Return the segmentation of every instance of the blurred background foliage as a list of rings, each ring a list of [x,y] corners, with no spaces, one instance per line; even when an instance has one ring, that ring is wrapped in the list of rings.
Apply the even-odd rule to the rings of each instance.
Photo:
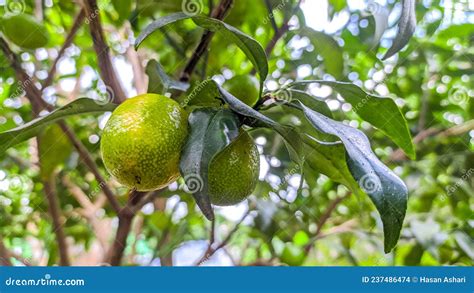
[[[474,128],[473,124],[474,110],[474,3],[468,0],[416,1],[418,26],[415,35],[403,51],[384,62],[380,60],[396,33],[396,21],[400,13],[400,3],[392,0],[379,2],[389,11],[389,26],[379,45],[374,47],[372,41],[375,30],[374,9],[367,8],[371,3],[355,0],[306,0],[295,10],[295,0],[236,0],[225,21],[253,37],[265,48],[272,38],[276,27],[280,27],[289,19],[290,31],[283,36],[269,55],[270,74],[265,84],[267,90],[273,90],[293,80],[334,78],[355,83],[367,91],[394,98],[408,121],[417,148],[417,159],[411,161],[383,134],[358,118],[347,103],[327,86],[310,86],[308,91],[326,101],[336,119],[363,130],[368,136],[377,155],[404,180],[409,189],[408,211],[399,244],[391,254],[384,254],[380,219],[369,199],[349,195],[347,189],[310,169],[304,170],[305,179],[302,191],[297,194],[302,172],[289,158],[281,138],[265,130],[250,131],[263,155],[259,184],[250,199],[236,206],[217,209],[216,242],[228,244],[204,261],[204,265],[471,265],[474,258]],[[103,182],[97,182],[58,127],[53,126],[43,133],[40,142],[51,148],[43,154],[37,152],[34,139],[20,144],[0,155],[0,251],[15,265],[52,265],[58,263],[59,254],[44,192],[44,182],[54,178],[54,187],[58,197],[72,265],[96,265],[101,263],[112,242],[118,222],[116,214],[109,206],[102,191]],[[128,97],[137,94],[143,82],[133,69],[144,69],[148,60],[157,59],[169,75],[177,77],[199,42],[203,31],[190,20],[171,25],[149,37],[136,54],[133,47],[134,39],[149,22],[171,13],[184,10],[181,1],[171,0],[102,1],[98,2],[101,20],[117,72]],[[126,246],[123,265],[195,265],[207,249],[210,225],[198,210],[191,196],[182,191],[182,180],[174,183],[153,202],[144,206],[135,220]],[[50,36],[47,46],[32,51],[10,45],[21,58],[22,67],[37,85],[44,81],[81,7],[79,3],[68,1],[2,0],[0,10],[5,15],[18,12],[33,15],[44,24]],[[78,97],[100,98],[105,92],[86,19],[58,64],[58,72],[52,84],[43,91],[43,99],[53,106],[61,106]],[[216,35],[191,80],[192,84],[212,76],[221,83],[235,75],[252,73],[252,64],[236,46]],[[31,107],[5,56],[0,55],[0,132],[32,120]],[[110,113],[95,116],[86,115],[69,118],[68,123],[87,149],[121,202],[126,202],[127,191],[106,173],[100,158],[99,148],[101,131]],[[292,112],[267,113],[282,122],[300,124],[302,118]],[[217,0],[196,1],[200,13],[207,14],[217,5]],[[38,167],[37,160],[44,161],[42,171]]]

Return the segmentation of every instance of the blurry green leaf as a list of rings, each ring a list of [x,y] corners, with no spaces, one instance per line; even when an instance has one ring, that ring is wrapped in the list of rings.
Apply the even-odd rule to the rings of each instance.
[[[131,13],[133,0],[112,0],[112,4],[115,10],[118,14],[120,23],[121,23],[127,19],[128,19]]]
[[[67,159],[71,153],[72,149],[72,145],[66,135],[62,130],[57,124],[53,124],[47,128],[44,132],[39,135],[39,157],[41,169],[40,168],[41,175],[44,180],[48,180],[54,173],[55,169]]]
[[[385,245],[385,252],[389,253],[397,243],[403,223],[407,206],[407,188],[401,179],[399,178],[374,155],[370,147],[370,142],[362,132],[358,130],[324,116],[310,109],[300,102],[294,101],[295,106],[301,108],[307,118],[313,125],[319,131],[339,137],[345,146],[348,155],[347,159],[349,168],[352,174],[364,192],[368,194],[380,213],[384,225]]]
[[[48,125],[58,120],[74,115],[88,113],[112,111],[118,106],[114,104],[98,102],[88,98],[80,98],[44,116],[40,117],[13,129],[0,133],[0,153],[3,152],[10,147],[26,140],[39,134],[41,130]]]
[[[211,205],[208,193],[208,171],[209,165],[214,156],[222,150],[234,140],[239,134],[239,122],[237,118],[231,111],[224,109],[201,108],[193,111],[189,117],[190,133],[182,152],[180,164],[180,171],[183,176],[188,189],[193,195],[198,205],[205,216],[210,220],[214,219],[214,215]]]
[[[416,155],[410,132],[405,118],[401,111],[396,104],[391,98],[378,96],[367,93],[357,86],[351,83],[332,81],[318,81],[307,81],[295,82],[295,84],[313,83],[315,82],[329,86],[341,94],[346,101],[352,105],[353,109],[360,117],[379,129],[392,139],[411,159],[415,159]]]
[[[466,233],[459,231],[454,233],[454,237],[456,241],[459,246],[471,259],[472,260],[474,260],[474,244],[472,240]]]
[[[415,30],[416,26],[415,4],[416,4],[415,0],[401,0],[402,4],[402,10],[400,18],[398,25],[398,31],[396,36],[393,41],[392,45],[385,54],[382,59],[383,60],[387,59],[395,54],[403,48],[409,41],[413,34]]]
[[[146,73],[149,77],[148,86],[148,93],[154,93],[163,95],[169,90],[178,90],[184,92],[189,88],[189,84],[182,82],[174,80],[167,75],[163,68],[157,60],[151,59],[147,64],[146,69]]]
[[[300,30],[299,35],[308,37],[315,48],[316,52],[322,57],[325,66],[326,72],[338,79],[342,78],[344,65],[343,60],[343,53],[342,49],[336,41],[330,36],[322,32],[316,31],[310,28],[306,27]]]

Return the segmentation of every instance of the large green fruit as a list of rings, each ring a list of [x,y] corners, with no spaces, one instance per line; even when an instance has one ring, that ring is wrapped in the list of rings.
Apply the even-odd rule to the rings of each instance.
[[[148,191],[163,188],[179,177],[179,162],[181,149],[185,142],[188,131],[186,112],[173,100],[164,96],[153,94],[143,94],[125,101],[115,110],[104,128],[101,140],[101,153],[106,169],[122,184],[140,191]]]
[[[209,196],[212,204],[222,206],[233,205],[239,203],[249,196],[255,188],[258,179],[260,162],[259,161],[259,153],[251,137],[245,131],[241,131],[239,137],[214,158],[210,163],[208,176],[209,180]]]
[[[30,49],[34,49],[46,46],[49,40],[49,35],[44,25],[40,23],[33,17],[29,15],[25,14],[21,14],[2,18],[2,29],[6,37],[12,42],[18,46],[23,48]]]
[[[259,83],[257,79],[253,76],[249,75],[237,75],[225,82],[223,86],[229,92],[243,102],[252,108],[255,105],[259,98]]]

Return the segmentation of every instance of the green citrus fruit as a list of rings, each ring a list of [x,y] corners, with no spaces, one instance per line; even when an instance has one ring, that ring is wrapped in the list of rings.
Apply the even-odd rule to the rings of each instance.
[[[209,196],[212,204],[222,206],[233,205],[239,203],[249,196],[254,189],[258,180],[260,163],[258,150],[251,138],[246,131],[241,131],[237,138],[211,161],[208,174],[209,182]]]
[[[243,102],[252,108],[255,105],[259,98],[259,83],[257,79],[253,76],[249,75],[237,75],[225,82],[223,86],[229,92]]]
[[[187,114],[174,100],[157,94],[143,94],[125,101],[113,112],[104,129],[101,140],[101,152],[105,167],[122,184],[140,191],[148,191],[163,188],[179,177],[179,162],[181,149],[185,142],[188,131],[187,124]]]
[[[38,48],[43,47],[48,43],[49,39],[49,35],[45,26],[40,23],[33,17],[29,15],[25,14],[19,14],[17,15],[10,16],[2,19],[2,29],[6,37],[15,44],[20,47],[28,49],[34,49]]]

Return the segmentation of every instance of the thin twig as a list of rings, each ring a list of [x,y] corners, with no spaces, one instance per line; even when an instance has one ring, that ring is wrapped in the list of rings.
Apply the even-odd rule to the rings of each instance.
[[[463,123],[444,130],[436,128],[429,128],[424,130],[420,132],[413,138],[413,142],[415,146],[419,145],[422,142],[429,137],[436,137],[443,138],[460,135],[468,132],[474,129],[474,118],[473,120],[469,120]],[[406,160],[407,158],[403,150],[399,148],[391,154],[387,162],[396,162]]]
[[[83,21],[85,17],[85,13],[83,9],[81,9],[79,13],[78,13],[68,34],[63,44],[48,73],[48,75],[42,86],[42,90],[51,85],[53,81],[56,72],[56,68],[59,61],[62,57],[67,48],[71,45],[77,32],[82,24]]]
[[[330,218],[330,217],[333,212],[342,201],[347,198],[352,194],[350,192],[345,195],[340,197],[338,197],[335,199],[329,204],[324,212],[319,219],[317,225],[317,229],[312,238],[309,242],[305,247],[305,252],[308,254],[312,247],[313,247],[314,243],[318,238],[322,231],[322,229],[325,224]]]
[[[207,50],[211,40],[215,33],[207,30],[202,36],[200,42],[180,75],[180,80],[184,82],[188,82],[190,80],[191,76],[195,69],[200,59]],[[222,0],[216,8],[212,12],[210,17],[220,20],[224,19],[227,13],[233,4],[233,0]]]
[[[100,12],[96,0],[85,0],[83,1],[86,14],[86,23],[89,23],[90,32],[93,42],[93,46],[97,56],[97,61],[101,77],[105,84],[107,86],[112,90],[114,102],[119,103],[125,100],[126,97],[116,73],[116,72],[113,66],[110,54],[110,49],[106,43],[100,19]]]
[[[195,264],[198,266],[205,262],[211,257],[219,250],[226,246],[230,241],[235,233],[238,231],[239,227],[242,223],[247,217],[250,214],[251,210],[250,208],[244,215],[242,218],[234,227],[220,244],[215,247],[213,247],[215,242],[213,238],[214,236],[210,239],[210,243],[206,251],[199,261]],[[211,231],[211,235],[214,235],[214,228],[212,228]]]
[[[10,260],[11,255],[7,248],[4,245],[2,237],[0,235],[0,265],[3,266],[12,266],[12,264]]]
[[[303,0],[299,0],[297,4],[295,6],[290,14],[286,17],[285,18],[281,27],[276,30],[271,40],[268,44],[265,49],[265,51],[268,57],[270,55],[279,39],[289,30],[289,22],[294,14],[296,13],[300,6]]]
[[[70,266],[69,255],[68,250],[66,242],[66,237],[63,229],[63,225],[61,217],[61,210],[60,206],[56,192],[55,183],[55,178],[53,174],[50,179],[47,179],[43,182],[45,194],[48,202],[48,209],[52,219],[53,228],[56,235],[56,239],[58,246],[60,261],[60,266]],[[38,139],[38,146],[40,145]]]

